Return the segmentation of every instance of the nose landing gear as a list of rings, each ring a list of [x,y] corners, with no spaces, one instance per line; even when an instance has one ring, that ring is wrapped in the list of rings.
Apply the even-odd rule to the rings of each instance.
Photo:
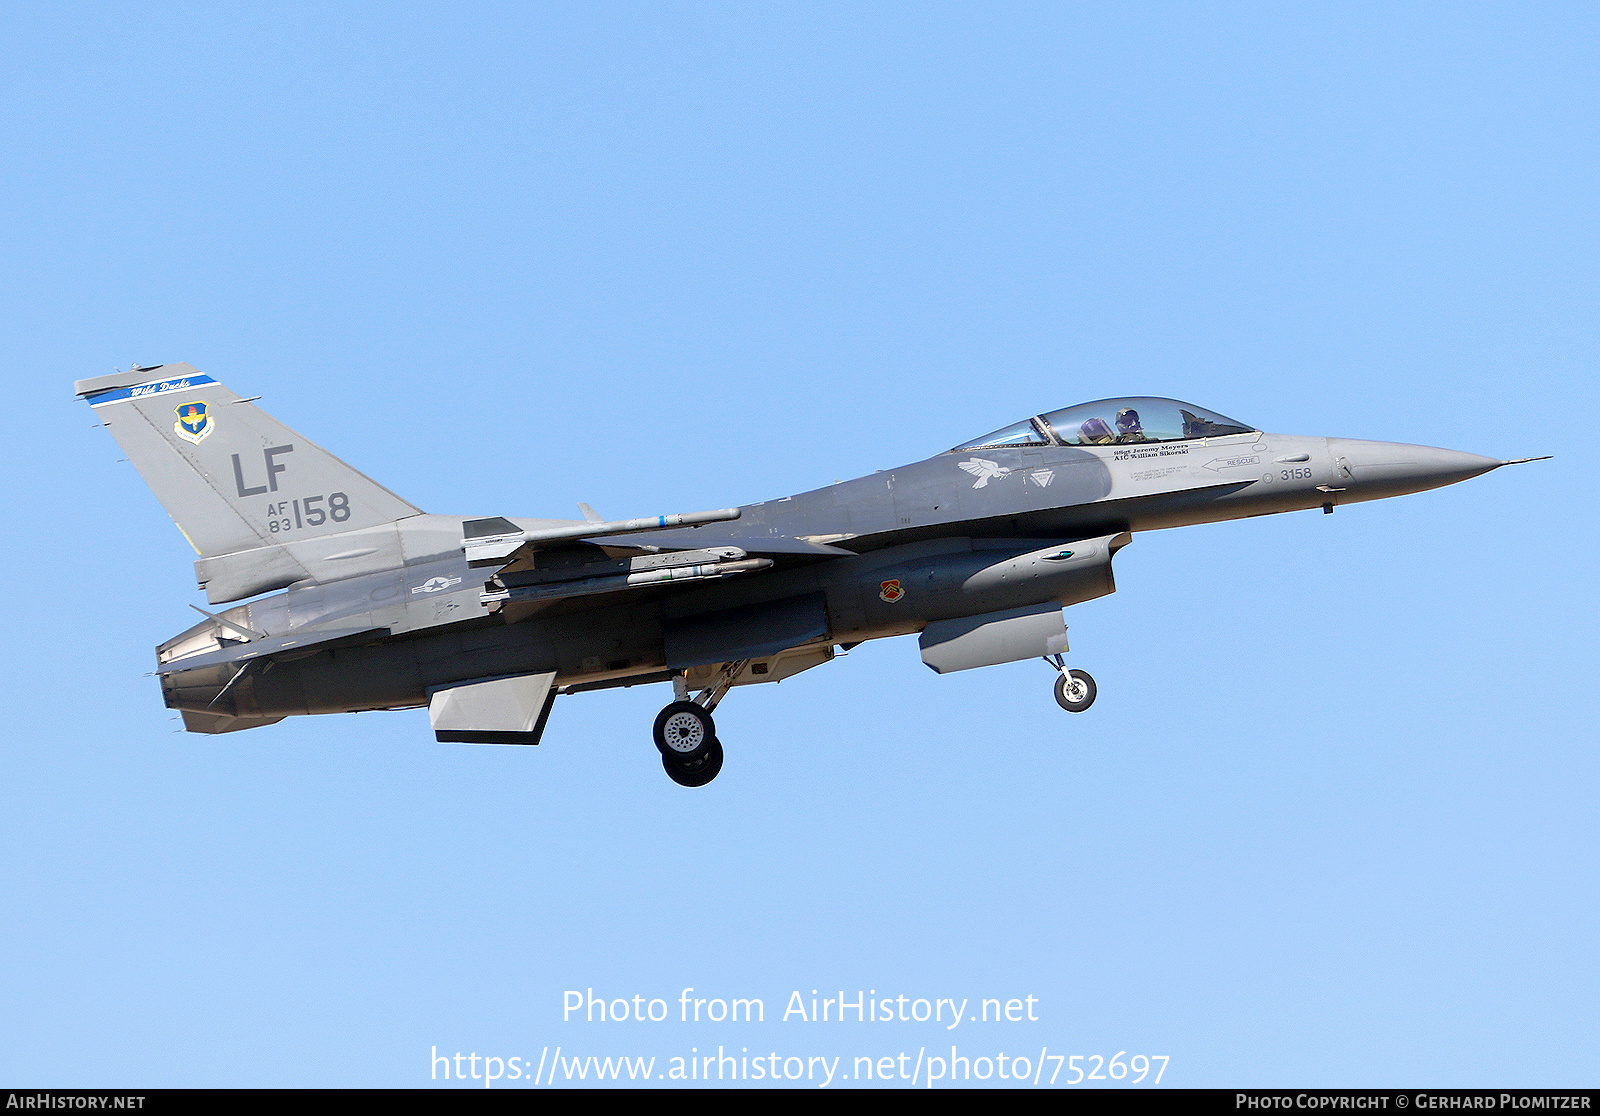
[[[676,672],[673,678],[676,700],[661,711],[654,724],[653,737],[667,775],[675,782],[686,787],[704,786],[716,777],[723,765],[723,749],[715,733],[712,711],[747,664],[748,659],[724,664],[712,685],[690,701],[686,671]]]
[[[1060,654],[1044,657],[1059,673],[1055,686],[1055,697],[1058,704],[1067,712],[1078,713],[1086,711],[1093,703],[1097,694],[1096,682],[1087,671],[1067,668]]]

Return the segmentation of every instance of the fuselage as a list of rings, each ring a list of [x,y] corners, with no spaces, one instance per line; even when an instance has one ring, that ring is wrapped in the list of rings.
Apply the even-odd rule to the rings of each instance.
[[[387,630],[382,638],[279,660],[242,678],[223,666],[181,671],[163,680],[169,706],[249,718],[424,705],[432,691],[461,681],[553,671],[565,691],[666,680],[670,670],[696,666],[671,651],[674,631],[788,601],[795,605],[797,642],[828,658],[833,646],[919,631],[933,621],[1050,601],[1070,604],[1112,591],[1110,558],[1129,533],[1358,502],[1439,487],[1502,465],[1494,458],[1412,445],[1250,432],[1198,438],[1091,445],[1037,444],[966,448],[816,490],[744,507],[733,522],[600,540],[609,547],[703,547],[714,544],[779,555],[772,570],[694,585],[560,600],[518,612],[497,612],[482,600],[485,572],[469,569],[459,546],[463,517],[424,515],[398,521],[407,563],[300,586],[229,610],[223,617],[264,634],[319,628]],[[228,632],[210,619],[162,646],[163,661],[217,645]]]

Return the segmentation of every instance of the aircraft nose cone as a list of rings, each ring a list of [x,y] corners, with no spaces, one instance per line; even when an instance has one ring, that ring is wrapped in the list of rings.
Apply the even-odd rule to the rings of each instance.
[[[1363,498],[1375,498],[1430,489],[1462,481],[1499,467],[1503,462],[1494,458],[1453,450],[1408,444],[1329,438],[1329,450],[1334,462],[1337,485],[1346,483]]]

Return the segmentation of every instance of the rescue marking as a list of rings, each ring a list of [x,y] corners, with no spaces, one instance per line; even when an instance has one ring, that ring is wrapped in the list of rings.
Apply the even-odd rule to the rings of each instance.
[[[1225,458],[1219,458],[1207,463],[1202,467],[1212,470],[1251,466],[1260,463],[1261,459],[1260,455],[1248,455]]]

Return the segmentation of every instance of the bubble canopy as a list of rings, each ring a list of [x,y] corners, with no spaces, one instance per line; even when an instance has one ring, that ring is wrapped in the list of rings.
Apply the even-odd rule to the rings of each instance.
[[[1251,433],[1258,429],[1186,402],[1158,397],[1126,397],[1086,403],[1021,421],[954,448],[951,452],[1025,445],[1056,445],[1085,446],[1177,441]]]

